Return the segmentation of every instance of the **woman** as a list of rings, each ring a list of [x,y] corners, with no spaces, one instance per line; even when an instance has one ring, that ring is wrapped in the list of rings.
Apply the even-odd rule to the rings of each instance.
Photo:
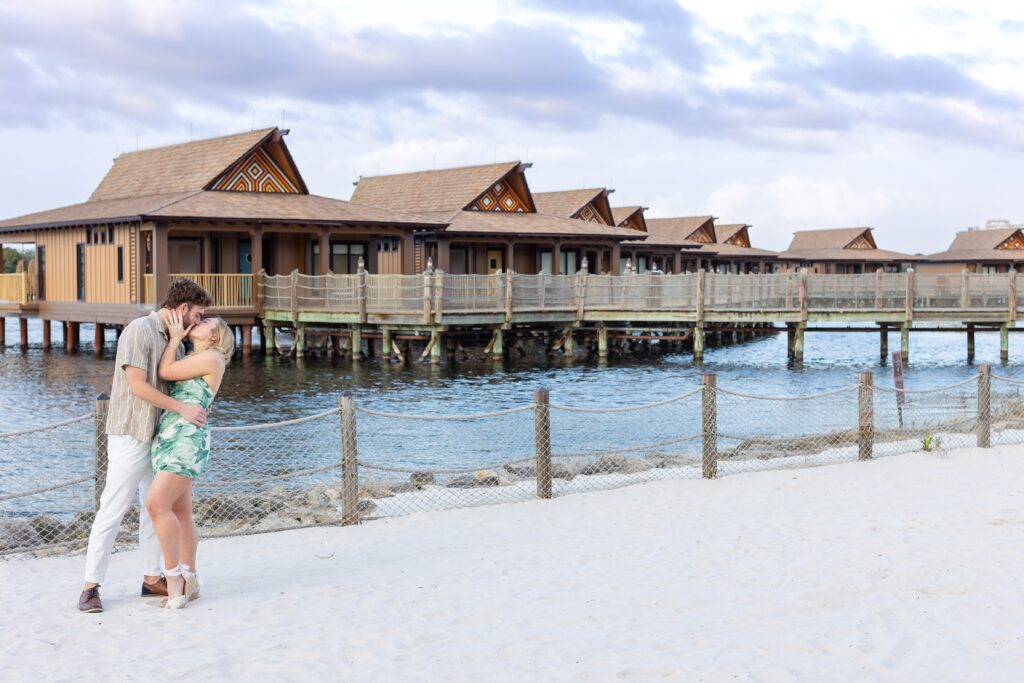
[[[199,428],[173,412],[165,412],[161,418],[151,450],[154,478],[146,502],[162,550],[168,594],[161,606],[174,609],[184,608],[188,601],[198,597],[199,585],[195,567],[198,535],[192,514],[192,482],[204,469],[209,455],[210,441],[209,423]],[[159,362],[159,378],[169,382],[169,394],[178,401],[200,405],[208,411],[220,386],[226,367],[234,353],[234,335],[221,318],[208,318],[186,329],[180,314],[172,312],[168,321],[169,342]],[[180,360],[176,360],[177,349],[187,335],[192,343],[193,351]]]

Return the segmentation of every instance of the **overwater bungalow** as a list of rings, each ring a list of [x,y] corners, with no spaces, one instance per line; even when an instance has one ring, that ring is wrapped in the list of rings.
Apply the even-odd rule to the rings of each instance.
[[[715,224],[714,228],[715,234],[715,245],[710,245],[715,252],[710,261],[710,271],[728,273],[764,273],[775,272],[777,252],[752,247],[749,234],[750,224]]]
[[[886,272],[902,272],[921,261],[923,257],[878,248],[870,227],[844,228],[796,231],[788,249],[776,255],[782,270],[796,270],[806,268],[811,272],[825,274],[856,274],[874,272],[880,269]]]
[[[310,193],[283,139],[288,131],[270,128],[239,134],[121,154],[86,202],[0,221],[0,242],[34,245],[37,267],[33,277],[0,275],[0,313],[69,322],[75,335],[78,322],[96,322],[99,335],[103,324],[121,325],[149,310],[176,274],[190,276],[209,290],[215,301],[211,312],[243,327],[243,344],[259,311],[253,275],[262,269],[268,274],[289,273],[355,272],[360,257],[369,272],[392,273],[410,272],[416,234],[443,228],[443,223],[385,208],[359,205]]]
[[[359,178],[351,200],[360,204],[415,214],[444,225],[421,236],[415,272],[421,271],[428,258],[444,272],[454,274],[489,274],[510,269],[523,274],[573,274],[579,269],[584,257],[588,259],[590,273],[617,272],[620,242],[636,236],[635,231],[613,226],[610,209],[606,210],[607,196],[597,191],[568,215],[563,207],[557,213],[542,213],[535,195],[530,191],[525,172],[532,164],[512,161],[502,163]],[[587,218],[582,219],[574,214],[587,212]]]
[[[1024,265],[1024,235],[1019,227],[1005,227],[1001,228],[974,229],[958,232],[949,248],[945,251],[929,255],[927,263],[921,263],[920,268],[921,272],[942,273],[953,273],[965,270],[977,273],[1004,273],[1010,270],[1021,270]]]

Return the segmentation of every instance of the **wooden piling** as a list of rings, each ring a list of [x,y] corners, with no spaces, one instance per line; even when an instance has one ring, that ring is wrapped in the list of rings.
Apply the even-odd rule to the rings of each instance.
[[[79,323],[75,322],[67,322],[66,350],[69,352],[73,352],[77,351],[80,327]]]
[[[872,459],[873,435],[873,374],[869,371],[859,372],[858,421],[858,460],[868,460]]]
[[[975,355],[975,325],[968,322],[966,335],[967,339],[967,362],[973,362]]]
[[[911,326],[911,322],[906,322],[901,325],[901,356],[903,363],[907,363],[909,360],[909,337]]]
[[[294,330],[294,355],[298,358],[303,358],[305,354],[305,323],[296,323]]]
[[[693,359],[695,363],[702,363],[704,358],[705,342],[705,327],[703,321],[695,324],[693,331]]]
[[[564,340],[562,348],[563,348],[564,354],[567,358],[572,359],[575,354],[575,345],[573,332],[573,328],[570,327],[565,330],[564,335]]]
[[[362,329],[360,325],[352,325],[350,338],[351,342],[351,346],[352,360],[357,362],[363,359],[362,340]]]
[[[94,356],[99,357],[103,356],[105,337],[105,328],[102,323],[96,322],[94,328]]]
[[[42,320],[42,330],[43,350],[48,352],[51,348],[51,321],[47,320]],[[0,327],[2,327],[2,318],[0,318]]]
[[[702,477],[711,479],[717,477],[717,412],[716,375],[712,373],[705,373],[702,377]]]
[[[504,346],[503,331],[501,328],[497,328],[493,331],[491,353],[493,359],[498,360],[502,359],[504,355]]]
[[[349,392],[343,392],[339,398],[341,437],[341,454],[342,470],[341,474],[342,502],[342,526],[359,524],[358,505],[358,467],[356,413],[355,397]]]
[[[248,324],[244,324],[241,326],[242,348],[242,352],[243,358],[251,356],[252,346],[252,325]]]
[[[28,348],[28,322],[27,318],[21,317],[19,321],[20,344],[23,351]]]
[[[1010,323],[1004,323],[1000,325],[1000,359],[1003,364],[1008,363],[1009,341],[1009,333]]]
[[[441,352],[442,348],[441,339],[441,334],[437,330],[431,331],[430,350],[430,361],[432,365],[437,365],[441,363]]]
[[[608,356],[608,329],[603,325],[599,325],[597,330],[598,344],[598,357],[605,360]]]
[[[6,317],[0,315],[0,348],[6,347]]]
[[[991,388],[991,368],[989,364],[981,364],[979,368],[977,402],[977,446],[981,448],[989,448],[991,444],[991,408],[990,404]]]
[[[884,323],[879,323],[880,333],[880,357],[883,363],[888,359],[888,325]]]
[[[393,348],[392,335],[392,330],[386,327],[381,329],[382,337],[382,353],[390,362],[395,356],[395,352]]]
[[[537,498],[548,499],[552,498],[552,465],[549,392],[546,388],[538,388],[535,393],[535,455],[537,475]]]
[[[802,363],[804,358],[804,347],[806,324],[802,322],[795,325],[794,352],[794,361],[798,363]]]

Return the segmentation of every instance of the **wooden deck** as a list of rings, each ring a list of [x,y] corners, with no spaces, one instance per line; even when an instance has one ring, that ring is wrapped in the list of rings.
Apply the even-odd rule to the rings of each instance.
[[[502,274],[488,275],[452,275],[434,271],[418,276],[357,274],[310,276],[297,273],[259,278],[261,317],[270,324],[315,325],[342,325],[352,328],[412,328],[438,335],[459,328],[489,328],[499,332],[525,325],[597,330],[602,354],[606,352],[608,327],[690,327],[696,356],[703,355],[705,329],[711,325],[785,324],[791,329],[790,354],[802,358],[804,331],[809,323],[877,323],[883,332],[893,326],[903,330],[904,339],[915,322],[951,322],[997,326],[1004,332],[1015,325],[1019,309],[1015,274],[959,274],[881,273],[858,275],[825,275],[804,273],[748,274],[690,273],[686,274],[592,275],[582,272],[571,276]]]

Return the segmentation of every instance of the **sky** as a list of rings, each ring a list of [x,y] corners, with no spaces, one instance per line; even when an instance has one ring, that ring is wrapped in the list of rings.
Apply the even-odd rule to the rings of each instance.
[[[815,2],[732,0],[588,0],[409,1],[273,0],[213,4],[196,0],[36,0],[0,5],[0,128],[8,161],[0,167],[0,216],[8,217],[86,200],[118,153],[274,125],[291,129],[286,140],[312,193],[347,199],[358,176],[521,159],[533,164],[527,175],[533,191],[609,186],[613,205],[644,205],[651,217],[713,214],[723,223],[749,223],[753,246],[783,250],[795,230],[870,225],[880,247],[918,253],[944,250],[956,231],[996,218],[1024,222],[1019,169],[1024,152],[1024,5],[1002,2]]]

